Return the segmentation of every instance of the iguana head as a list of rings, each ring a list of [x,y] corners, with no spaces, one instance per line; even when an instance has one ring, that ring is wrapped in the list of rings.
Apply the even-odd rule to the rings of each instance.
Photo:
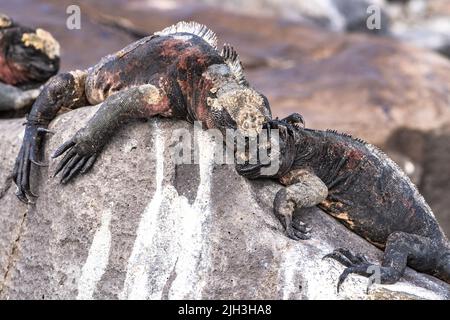
[[[272,177],[280,178],[290,170],[294,162],[296,155],[296,145],[295,141],[297,128],[290,124],[282,120],[275,119],[267,122],[262,126],[263,130],[267,130],[267,136],[270,137],[270,141],[267,146],[267,153],[271,162],[263,164],[259,161],[255,164],[237,164],[236,169],[239,174],[247,178]],[[262,170],[267,167],[275,167],[277,171],[269,170]],[[276,136],[273,130],[276,130]]]
[[[35,29],[15,24],[6,16],[0,13],[0,38],[1,36],[0,55],[8,62],[0,69],[0,81],[14,85],[37,84],[43,83],[58,72],[60,60],[59,53],[59,44],[49,32],[39,28]]]
[[[266,97],[249,87],[238,87],[231,90],[223,91],[221,93],[217,98],[207,100],[210,105],[213,118],[222,121],[225,127],[237,129],[241,133],[245,135],[255,136],[262,130],[263,124],[271,119],[270,107]]]
[[[38,28],[33,32],[23,33],[21,40],[26,47],[30,47],[46,55],[50,59],[54,59],[59,57],[60,53],[60,48],[59,44],[48,31]]]
[[[214,64],[209,66],[203,75],[207,79],[213,84],[210,90],[211,96],[207,99],[207,103],[211,111],[212,117],[216,127],[223,127],[237,129],[241,134],[253,136],[261,132],[263,124],[271,119],[271,115],[269,103],[266,97],[252,88],[244,77],[243,68],[238,55],[232,46],[225,44],[220,55],[224,63]]]

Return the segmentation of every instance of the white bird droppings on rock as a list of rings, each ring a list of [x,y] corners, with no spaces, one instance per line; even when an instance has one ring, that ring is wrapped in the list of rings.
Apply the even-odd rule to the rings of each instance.
[[[101,224],[94,236],[87,259],[82,269],[81,276],[78,283],[78,292],[77,299],[83,300],[92,298],[98,282],[106,270],[109,259],[109,255],[111,243],[110,223],[112,214],[110,209],[106,209],[102,215],[101,220]]]

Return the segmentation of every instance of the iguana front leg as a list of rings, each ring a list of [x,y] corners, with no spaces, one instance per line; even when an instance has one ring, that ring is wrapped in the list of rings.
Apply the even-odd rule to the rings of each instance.
[[[51,78],[45,85],[34,103],[31,111],[27,118],[26,126],[22,145],[16,160],[13,173],[13,177],[18,189],[15,195],[23,202],[28,203],[28,199],[35,196],[31,191],[30,184],[30,174],[32,164],[40,166],[39,159],[40,151],[44,136],[47,131],[47,126],[63,108],[73,109],[87,104],[85,94],[84,85],[87,72],[78,70],[73,72],[59,74]]]
[[[171,115],[172,111],[169,105],[168,98],[162,90],[150,84],[125,89],[110,96],[106,100],[100,104],[100,108],[88,122],[86,126],[77,132],[74,137],[64,143],[54,152],[53,157],[58,157],[67,151],[66,155],[59,163],[56,169],[55,176],[62,170],[61,183],[65,184],[78,174],[84,174],[91,168],[102,149],[111,138],[118,128],[123,125],[126,120],[140,118],[148,118],[156,115],[167,116]]]
[[[298,208],[314,206],[326,199],[328,193],[328,189],[321,179],[307,169],[298,169],[291,171],[279,180],[287,186],[278,191],[275,197],[274,204],[274,212],[277,217],[285,228],[287,236],[294,240],[309,239],[310,237],[309,233],[310,229],[302,221],[293,222],[293,213]]]
[[[11,85],[0,83],[0,111],[19,110],[32,105],[35,100],[40,93],[40,89],[21,90],[21,89]]]

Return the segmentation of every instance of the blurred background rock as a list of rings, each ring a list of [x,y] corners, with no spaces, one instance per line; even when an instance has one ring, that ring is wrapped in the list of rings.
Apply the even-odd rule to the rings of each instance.
[[[152,33],[180,20],[193,20],[206,24],[219,35],[219,42],[228,42],[236,47],[242,59],[248,78],[253,86],[268,96],[274,116],[284,116],[295,111],[303,114],[309,127],[324,129],[330,128],[351,133],[381,147],[409,174],[433,209],[448,235],[450,234],[450,107],[450,0],[316,0],[202,0],[198,1],[158,0],[101,0],[97,1],[51,0],[0,0],[0,11],[27,25],[41,27],[51,32],[61,45],[61,71],[85,68],[94,64],[103,56],[119,49],[143,35]],[[66,7],[75,3],[81,7],[81,30],[66,29]],[[370,31],[366,23],[375,10],[380,13],[380,27]]]

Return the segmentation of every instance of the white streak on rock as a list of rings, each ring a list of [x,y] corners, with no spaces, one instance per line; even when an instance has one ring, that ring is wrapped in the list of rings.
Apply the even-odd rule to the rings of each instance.
[[[157,223],[156,219],[163,199],[163,189],[162,185],[164,176],[164,144],[162,135],[156,123],[155,128],[154,148],[156,155],[156,189],[153,198],[147,206],[142,216],[138,227],[135,241],[131,255],[128,262],[126,276],[124,286],[122,291],[119,295],[119,299],[146,299],[148,295],[148,274],[151,261],[149,259],[151,246],[157,227]]]
[[[332,266],[333,261],[326,260],[316,261],[309,261],[302,258],[309,255],[307,252],[310,247],[303,244],[296,244],[285,250],[282,257],[282,261],[279,272],[280,278],[279,287],[280,287],[282,299],[300,299],[303,297],[308,297],[308,299],[341,299],[346,297],[344,295],[339,296],[335,289],[335,284],[337,280],[338,270]],[[313,247],[315,250],[320,249],[322,256],[332,251],[331,247],[316,243]],[[299,270],[308,270],[306,273]],[[302,268],[298,267],[302,264]],[[301,289],[298,287],[302,285]]]
[[[280,283],[281,295],[283,300],[291,299],[295,299],[299,291],[296,277],[298,277],[298,263],[302,263],[300,260],[301,256],[295,248],[291,248],[283,255],[282,260],[279,271],[280,277]]]
[[[152,199],[146,208],[141,219],[132,253],[128,262],[127,273],[123,289],[118,298],[123,299],[136,299],[187,298],[192,299],[200,297],[203,286],[202,273],[206,271],[209,256],[203,228],[205,220],[210,213],[211,175],[213,166],[214,146],[208,134],[202,131],[198,133],[200,183],[194,203],[191,205],[186,197],[180,196],[173,185],[163,185],[164,175],[164,149],[163,134],[156,128],[155,133],[156,167],[156,190]]]
[[[77,299],[81,300],[92,299],[97,285],[105,271],[108,264],[111,242],[110,223],[112,214],[111,209],[107,209],[102,215],[101,220],[101,224],[94,236],[93,241],[89,250],[88,256],[82,270],[81,276],[78,283],[78,292]]]
[[[197,138],[199,149],[199,169],[200,181],[195,201],[191,206],[185,197],[179,197],[179,220],[181,232],[179,239],[180,247],[180,251],[175,271],[177,275],[171,286],[168,298],[175,299],[200,299],[202,290],[204,286],[204,280],[201,273],[205,273],[208,267],[209,257],[207,241],[208,237],[204,234],[206,230],[203,230],[205,221],[211,212],[210,208],[211,192],[211,181],[214,158],[214,150],[215,146],[207,132],[199,131]]]
[[[419,299],[439,300],[443,300],[446,298],[439,294],[422,287],[416,286],[412,286],[411,284],[404,282],[400,280],[400,281],[396,283],[391,285],[379,284],[374,284],[372,289],[371,287],[371,291],[377,291],[377,289],[384,289],[384,292],[388,292],[391,291],[393,295],[399,295],[399,293],[403,293],[407,296],[421,298]]]

